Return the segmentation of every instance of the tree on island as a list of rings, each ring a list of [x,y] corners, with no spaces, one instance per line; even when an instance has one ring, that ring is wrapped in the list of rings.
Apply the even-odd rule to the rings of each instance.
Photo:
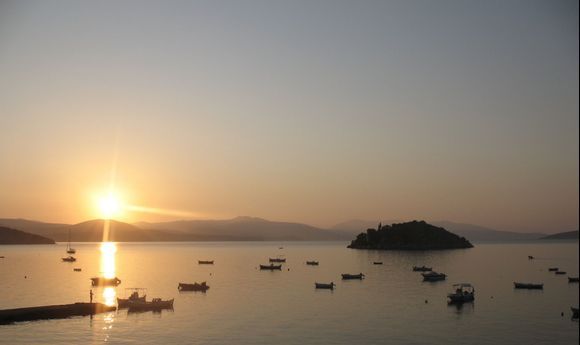
[[[466,239],[450,232],[443,228],[434,226],[423,221],[412,221],[410,222],[388,225],[383,226],[380,222],[377,229],[370,228],[366,232],[360,233],[351,243],[347,248],[360,249],[401,250],[429,250],[452,249],[470,248],[474,246]]]

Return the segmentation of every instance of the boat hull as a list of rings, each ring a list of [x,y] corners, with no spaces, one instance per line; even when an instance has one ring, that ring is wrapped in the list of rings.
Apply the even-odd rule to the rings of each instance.
[[[520,283],[514,282],[514,288],[517,289],[543,289],[543,284],[524,283]]]
[[[281,270],[281,265],[260,265],[260,270]]]
[[[96,278],[91,278],[91,282],[92,286],[117,286],[121,284],[121,280],[116,277],[114,278],[108,278],[94,277]]]
[[[209,286],[204,283],[200,284],[196,283],[192,284],[186,283],[179,283],[178,286],[178,290],[181,291],[193,291],[206,292],[209,288]]]

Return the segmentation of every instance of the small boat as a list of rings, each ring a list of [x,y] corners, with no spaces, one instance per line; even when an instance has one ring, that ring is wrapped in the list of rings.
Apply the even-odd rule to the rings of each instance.
[[[77,272],[81,272],[83,270],[80,268],[73,268],[73,271]]]
[[[277,265],[271,264],[269,265],[260,265],[260,270],[281,270],[281,266],[283,265]]]
[[[68,240],[67,247],[67,251],[66,249],[67,254],[75,254],[76,252],[77,251],[73,248],[71,246],[70,241],[70,237],[71,231],[69,228]]]
[[[440,273],[434,272],[436,271],[430,271],[432,272],[422,273],[420,274],[422,275],[424,281],[434,282],[435,281],[441,281],[446,279],[446,274]]]
[[[514,282],[514,288],[517,289],[543,289],[543,284],[541,283],[535,284],[537,283],[522,283]]]
[[[573,313],[572,317],[575,318],[579,318],[579,308],[571,307],[572,315]]]
[[[121,280],[116,277],[112,278],[94,277],[92,278],[91,279],[90,277],[92,286],[118,286],[121,282]]]
[[[127,302],[127,306],[130,311],[145,311],[169,309],[173,309],[173,305],[174,299],[167,300],[163,300],[160,298],[154,298],[150,301],[133,301],[131,300]]]
[[[454,303],[459,304],[467,302],[470,302],[474,300],[474,293],[475,291],[472,285],[468,283],[461,283],[459,284],[454,284],[453,287],[454,292],[447,295],[450,304]]]
[[[336,285],[332,282],[327,284],[328,283],[319,283],[315,282],[315,288],[318,289],[328,289],[333,290]]]
[[[568,277],[568,282],[571,283],[578,283],[579,281],[579,277]]]
[[[319,264],[319,262],[317,261],[306,261],[306,264],[309,265],[314,266],[318,266]]]
[[[557,267],[551,267],[553,268],[548,268],[548,271],[557,271],[560,269]]]
[[[62,261],[65,262],[75,262],[76,260],[77,259],[72,256],[69,256],[65,258],[62,258]]]
[[[420,266],[413,266],[413,271],[418,272],[425,272],[432,271],[432,267]]]
[[[133,290],[133,291],[130,296],[126,299],[118,298],[117,299],[118,308],[128,308],[130,302],[146,302],[146,295],[140,296],[139,293],[140,290],[146,290],[142,288],[128,288],[128,290]]]
[[[562,271],[556,271],[555,274],[558,275],[564,275],[568,272]]]
[[[209,287],[206,282],[198,283],[196,282],[192,284],[188,283],[179,283],[178,286],[178,290],[181,291],[197,291],[206,292],[209,288]]]
[[[343,280],[353,280],[358,279],[356,280],[361,280],[366,276],[362,273],[358,273],[360,274],[343,274],[341,275]]]
[[[533,260],[534,258],[534,256],[528,256],[529,261],[530,260]]]
[[[376,261],[372,263],[375,265],[383,265],[383,262],[381,261]]]
[[[198,260],[198,264],[212,265],[214,264],[214,260]]]
[[[286,261],[286,259],[284,258],[269,258],[269,262],[274,263],[285,263]]]

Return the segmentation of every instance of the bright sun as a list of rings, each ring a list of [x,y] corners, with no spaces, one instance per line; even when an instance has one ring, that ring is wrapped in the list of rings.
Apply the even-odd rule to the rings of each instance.
[[[114,194],[110,193],[108,195],[104,196],[99,199],[99,206],[101,213],[102,217],[106,219],[110,219],[116,216],[121,212],[122,206],[118,198]]]

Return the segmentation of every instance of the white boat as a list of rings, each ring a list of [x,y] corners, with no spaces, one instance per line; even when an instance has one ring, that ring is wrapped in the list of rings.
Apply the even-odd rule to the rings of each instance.
[[[461,303],[470,302],[474,300],[474,295],[475,289],[471,284],[467,283],[462,283],[458,284],[454,284],[453,287],[454,293],[449,293],[447,297],[449,298],[449,303]]]

